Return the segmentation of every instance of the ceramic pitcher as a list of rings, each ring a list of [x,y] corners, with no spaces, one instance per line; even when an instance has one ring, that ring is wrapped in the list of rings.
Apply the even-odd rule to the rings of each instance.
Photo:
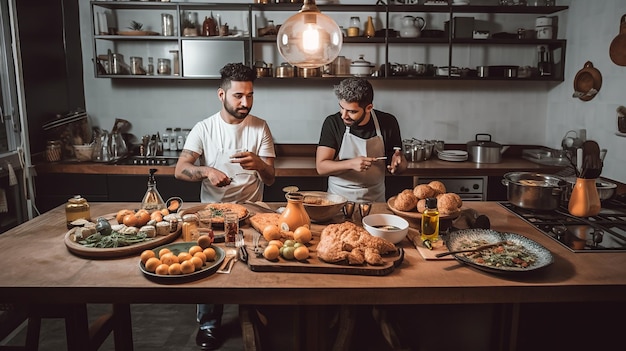
[[[416,17],[407,15],[403,17],[401,27],[400,36],[404,38],[416,38],[420,36],[422,31],[426,26],[426,22],[423,17],[415,16]]]

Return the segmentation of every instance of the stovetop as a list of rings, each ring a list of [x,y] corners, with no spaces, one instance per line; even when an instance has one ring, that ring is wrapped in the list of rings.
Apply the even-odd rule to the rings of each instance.
[[[626,197],[620,196],[602,203],[602,210],[598,215],[589,217],[578,217],[570,215],[566,206],[562,206],[558,209],[553,211],[537,211],[520,208],[508,202],[501,202],[500,205],[535,227],[543,233],[567,248],[573,252],[626,252]]]

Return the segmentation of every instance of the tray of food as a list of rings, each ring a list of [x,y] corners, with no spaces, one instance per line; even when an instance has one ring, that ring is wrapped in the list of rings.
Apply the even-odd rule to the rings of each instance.
[[[125,209],[117,212],[96,217],[96,222],[82,221],[64,234],[64,242],[67,249],[75,255],[88,258],[114,258],[135,255],[145,250],[169,243],[175,240],[181,234],[180,217],[176,214],[163,214],[165,212],[140,210],[136,211]]]

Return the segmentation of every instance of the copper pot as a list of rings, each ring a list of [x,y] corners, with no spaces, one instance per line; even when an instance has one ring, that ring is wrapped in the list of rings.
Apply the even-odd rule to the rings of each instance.
[[[281,65],[276,68],[275,77],[282,78],[288,78],[293,77],[295,76],[294,67],[289,64],[290,63],[283,62]]]
[[[322,75],[322,71],[320,67],[314,68],[307,68],[297,67],[297,76],[300,77],[306,78],[315,77],[321,77]]]
[[[259,77],[272,77],[273,73],[273,71],[272,64],[268,64],[262,61],[256,61],[255,64],[256,76]]]

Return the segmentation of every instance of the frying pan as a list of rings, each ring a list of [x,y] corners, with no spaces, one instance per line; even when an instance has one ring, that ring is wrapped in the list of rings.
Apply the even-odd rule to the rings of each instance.
[[[622,66],[626,66],[626,14],[621,17],[620,26],[620,32],[613,40],[610,45],[609,54],[612,61],[617,65]]]
[[[587,61],[582,69],[578,71],[574,79],[574,88],[575,92],[580,92],[585,94],[579,96],[579,100],[588,101],[594,98],[600,90],[602,83],[602,76],[599,70],[596,69],[590,61]],[[596,93],[592,94],[588,94],[592,89],[596,89]],[[626,34],[625,36],[625,44],[626,42]]]

